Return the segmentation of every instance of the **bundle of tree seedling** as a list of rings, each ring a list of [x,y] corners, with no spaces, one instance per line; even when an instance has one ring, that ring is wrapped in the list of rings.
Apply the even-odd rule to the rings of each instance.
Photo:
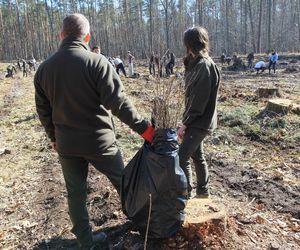
[[[182,88],[179,79],[173,78],[162,79],[157,78],[156,83],[155,97],[153,101],[152,121],[156,128],[152,143],[144,143],[142,147],[126,166],[122,179],[122,190],[121,195],[123,211],[133,222],[145,237],[144,249],[147,249],[147,237],[160,239],[170,237],[179,230],[184,221],[185,214],[184,209],[186,204],[187,192],[187,184],[184,172],[179,165],[177,134],[176,128],[182,113],[183,99]]]
[[[176,75],[171,78],[157,78],[156,82],[155,97],[153,101],[153,106],[152,119],[155,124],[155,128],[159,129],[168,128],[177,128],[178,124],[181,120],[182,112],[184,101],[184,91],[183,86],[182,79],[177,77]]]

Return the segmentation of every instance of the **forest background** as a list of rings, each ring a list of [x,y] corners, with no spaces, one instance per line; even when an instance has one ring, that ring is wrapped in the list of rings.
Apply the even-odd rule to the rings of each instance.
[[[121,55],[123,58],[130,49],[137,58],[148,58],[152,50],[159,54],[163,54],[166,49],[170,49],[178,56],[184,56],[182,41],[182,35],[185,29],[194,25],[201,25],[208,29],[211,41],[211,53],[216,56],[224,52],[228,55],[234,53],[245,54],[252,51],[256,53],[266,53],[274,48],[280,52],[300,52],[300,0],[122,0],[118,1],[112,0],[12,0],[0,0],[0,60],[13,60],[19,58],[29,58],[33,56],[38,59],[42,60],[56,51],[59,45],[58,33],[61,28],[62,19],[68,14],[76,12],[82,13],[89,19],[91,26],[92,39],[90,45],[101,45],[103,54],[111,56]]]

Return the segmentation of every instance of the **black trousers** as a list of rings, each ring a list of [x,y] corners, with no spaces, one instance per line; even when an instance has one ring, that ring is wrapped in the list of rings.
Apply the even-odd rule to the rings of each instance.
[[[123,63],[119,63],[121,64],[116,65],[116,70],[117,74],[119,74],[119,70],[121,70],[125,77],[126,75],[126,73]]]
[[[68,195],[68,201],[69,213],[73,226],[72,231],[75,235],[81,247],[88,247],[92,245],[92,231],[89,222],[89,218],[86,204],[87,196],[87,183],[88,167],[89,163],[94,166],[97,170],[106,175],[118,192],[120,192],[120,187],[122,172],[124,168],[124,165],[121,154],[118,148],[113,145],[104,152],[100,154],[86,155],[79,156],[75,155],[66,156],[62,155],[59,156]]]
[[[168,63],[166,66],[166,74],[167,76],[171,74],[173,74],[173,72],[174,64],[172,63]]]
[[[276,62],[274,62],[270,60],[269,65],[269,74],[271,70],[271,66],[275,74],[276,70]]]
[[[195,169],[197,181],[197,185],[196,190],[198,195],[199,194],[208,189],[208,166],[204,157],[203,142],[204,138],[208,135],[208,131],[203,130],[194,128],[187,128],[182,142],[179,148],[179,155],[180,165],[184,172],[187,178],[188,186],[188,192],[190,193],[192,190],[193,179],[192,175],[192,170],[190,162],[190,158],[192,159],[195,166]]]
[[[149,72],[150,76],[151,74],[155,76],[155,64],[153,63],[149,63]]]

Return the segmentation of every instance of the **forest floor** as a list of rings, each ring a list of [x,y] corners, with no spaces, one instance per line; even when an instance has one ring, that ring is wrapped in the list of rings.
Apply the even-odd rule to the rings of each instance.
[[[227,208],[227,227],[222,237],[211,239],[201,239],[197,242],[189,243],[188,249],[300,249],[300,116],[292,112],[282,116],[259,115],[266,106],[268,99],[257,97],[255,92],[258,87],[267,86],[278,87],[282,96],[300,104],[300,61],[297,61],[298,72],[287,72],[284,66],[280,67],[275,75],[266,73],[258,75],[253,72],[222,72],[222,85],[220,90],[218,111],[219,115],[219,128],[205,140],[205,150],[210,170],[210,188],[212,199],[221,201]],[[0,249],[77,249],[77,244],[70,232],[71,226],[67,211],[66,192],[60,166],[56,154],[50,147],[48,141],[36,115],[34,101],[33,75],[23,78],[19,72],[14,79],[4,78],[5,64],[0,64],[0,201]],[[100,249],[143,249],[143,239],[122,213],[118,196],[107,178],[91,167],[88,179],[89,186],[88,207],[94,231],[105,231],[108,235],[108,244]],[[152,95],[156,82],[148,75],[147,64],[141,63],[137,69],[141,76],[136,79],[122,77],[126,92],[144,116],[150,117]],[[116,119],[118,144],[122,151],[125,162],[129,161],[144,142]],[[150,241],[148,249],[163,249],[160,243]]]

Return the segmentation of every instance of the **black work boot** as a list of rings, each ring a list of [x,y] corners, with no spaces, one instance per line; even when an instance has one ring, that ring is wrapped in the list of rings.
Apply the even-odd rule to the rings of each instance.
[[[195,198],[200,198],[204,199],[206,198],[210,198],[210,194],[208,188],[203,188],[197,187],[196,192],[196,194]]]
[[[92,243],[87,245],[81,245],[80,248],[82,250],[96,250],[101,249],[100,246],[106,243],[107,239],[107,235],[103,232],[97,232],[99,233],[95,233],[92,237]]]

